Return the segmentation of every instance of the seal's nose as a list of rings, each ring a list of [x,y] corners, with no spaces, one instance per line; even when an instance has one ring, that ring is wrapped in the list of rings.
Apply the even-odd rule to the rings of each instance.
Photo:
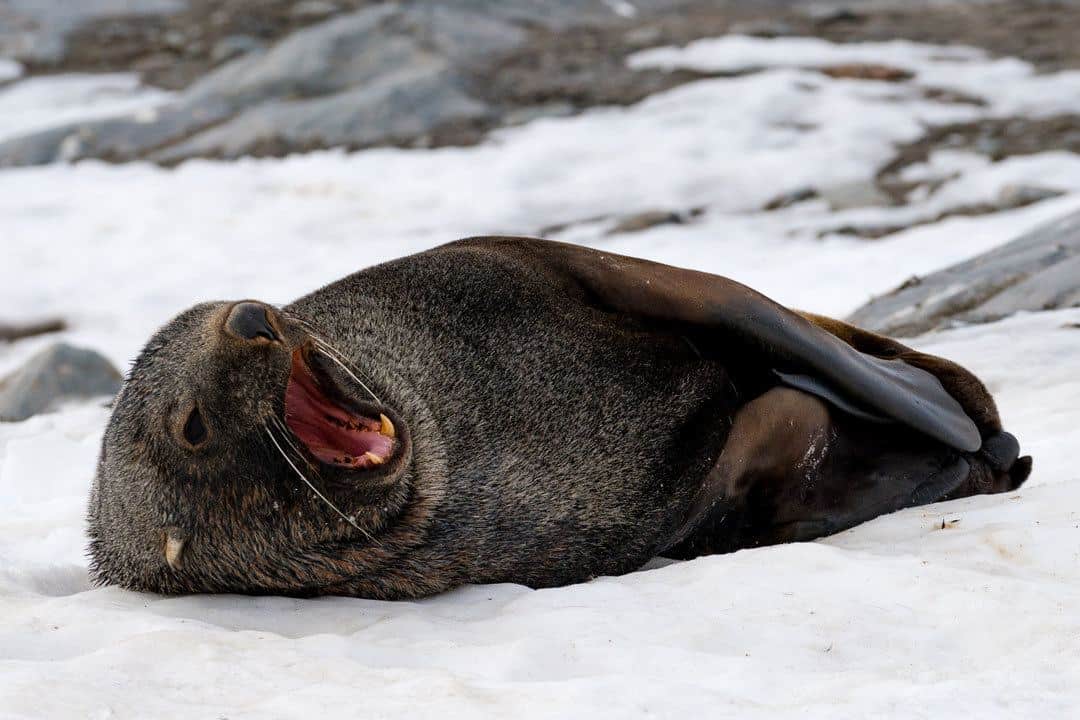
[[[228,331],[240,338],[247,340],[257,340],[261,338],[270,341],[281,341],[270,320],[266,307],[260,304],[252,302],[240,302],[234,306],[227,319],[225,325]]]

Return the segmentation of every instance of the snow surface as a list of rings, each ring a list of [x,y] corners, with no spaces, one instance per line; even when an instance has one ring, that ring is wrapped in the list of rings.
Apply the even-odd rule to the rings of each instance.
[[[0,89],[0,142],[48,128],[61,126],[73,122],[125,115],[149,119],[154,110],[172,97],[171,93],[143,86],[136,75],[128,73],[113,73],[100,75],[84,75],[76,74],[31,78]],[[3,74],[3,66],[0,60],[0,80]]]
[[[23,73],[23,68],[21,64],[15,61],[3,58],[0,58],[0,83],[7,82],[19,78]]]
[[[995,393],[1007,425],[1036,459],[1036,471],[1022,492],[901,511],[824,541],[651,566],[634,574],[543,592],[510,585],[471,587],[419,602],[387,603],[341,598],[306,600],[220,596],[170,598],[88,586],[83,512],[107,409],[90,401],[0,430],[0,717],[546,717],[919,718],[962,712],[973,717],[1067,717],[1080,703],[1080,479],[1069,450],[1080,447],[1080,310],[1028,315],[917,339],[915,345],[969,365]],[[1080,158],[1049,152],[991,164],[966,152],[939,152],[907,174],[945,182],[905,207],[830,211],[820,200],[762,213],[765,202],[789,190],[869,179],[898,142],[917,138],[923,124],[972,119],[1034,102],[1042,87],[1072,88],[1073,74],[1035,76],[1018,61],[989,59],[976,51],[895,43],[845,47],[793,39],[765,41],[728,38],[652,54],[670,66],[729,67],[737,61],[771,68],[749,76],[700,81],[626,107],[510,128],[475,148],[316,154],[277,160],[187,163],[174,170],[90,162],[0,172],[0,308],[8,319],[60,314],[74,323],[66,338],[98,348],[124,366],[156,326],[199,299],[253,297],[283,302],[354,269],[472,233],[536,233],[542,227],[571,222],[559,237],[735,277],[791,305],[838,315],[906,279],[980,252],[1080,206]],[[935,218],[944,209],[984,201],[1017,183],[1054,187],[1067,194],[1020,210],[927,223],[876,241],[857,240],[831,231],[848,224],[898,224]],[[72,84],[66,93],[37,92],[26,79],[0,91],[0,105],[44,127],[59,97],[92,97],[105,78],[51,78]],[[910,67],[918,76],[902,84],[830,79],[805,68],[858,60]],[[692,223],[612,236],[613,216],[655,209],[686,210],[701,205],[706,213]],[[934,102],[919,91],[924,78],[957,83],[987,100],[987,107]],[[39,338],[0,348],[0,373],[8,371],[53,338]],[[1080,92],[1044,99],[1063,111],[1080,112]],[[130,84],[120,95],[136,99],[144,91]]]

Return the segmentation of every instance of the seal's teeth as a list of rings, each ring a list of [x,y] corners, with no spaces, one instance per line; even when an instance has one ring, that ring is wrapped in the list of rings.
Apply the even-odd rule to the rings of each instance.
[[[171,533],[166,533],[166,537],[164,551],[164,558],[172,570],[179,571],[182,567],[182,556],[185,544],[185,540],[177,537]]]
[[[380,422],[381,424],[379,432],[383,435],[390,438],[394,438],[396,435],[395,427],[389,418],[384,414],[380,414]]]
[[[372,452],[368,451],[364,455],[365,458],[374,465],[380,465],[384,463],[384,459]]]

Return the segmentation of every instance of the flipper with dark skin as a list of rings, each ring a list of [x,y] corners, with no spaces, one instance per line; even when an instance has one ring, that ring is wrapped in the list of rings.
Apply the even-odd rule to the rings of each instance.
[[[735,415],[722,452],[667,550],[677,558],[771,543],[814,539],[902,508],[979,493],[1002,492],[1017,488],[1030,473],[1031,457],[1018,458],[1019,443],[1003,429],[993,399],[975,375],[948,360],[920,353],[895,341],[825,317],[794,312],[727,278],[561,243],[515,238],[476,238],[454,244],[525,266],[564,288],[568,302],[583,302],[633,319],[656,332],[683,336],[703,355],[727,366],[746,401]]]

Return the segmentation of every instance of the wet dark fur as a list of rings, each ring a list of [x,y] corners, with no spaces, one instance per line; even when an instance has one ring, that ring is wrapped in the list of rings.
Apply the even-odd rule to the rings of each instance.
[[[281,414],[289,356],[272,347],[251,347],[219,332],[224,303],[196,306],[155,334],[133,368],[107,429],[89,510],[92,568],[97,581],[164,592],[326,593],[391,598],[423,596],[469,582],[515,582],[543,588],[633,570],[661,552],[680,557],[825,534],[844,528],[829,524],[829,499],[793,489],[788,463],[779,452],[757,476],[717,476],[726,441],[742,410],[776,386],[776,378],[751,350],[684,326],[614,311],[591,287],[535,264],[543,241],[472,241],[446,246],[357,273],[281,309],[290,342],[303,338],[302,320],[349,356],[395,419],[407,448],[399,467],[345,476],[311,474],[326,495],[364,529],[355,529],[314,496],[267,441],[262,419]],[[969,470],[932,498],[901,491],[901,502],[876,497],[866,506],[875,514],[920,502],[1016,487],[1028,473],[1010,458],[1001,469],[981,454],[964,455],[895,425],[866,426],[796,391],[788,390],[806,414],[808,434],[818,425],[839,439],[818,484],[845,494],[860,472],[926,474],[968,463]],[[988,438],[1002,430],[993,401],[977,379],[956,366],[825,318],[810,319],[867,353],[902,355],[937,374]],[[212,435],[207,448],[194,453],[175,442],[175,430],[190,402],[198,400]],[[161,555],[166,531],[187,540],[182,569],[171,569]],[[742,414],[743,427],[765,427],[780,407],[765,402],[759,415]],[[760,429],[745,435],[759,440],[770,436]]]

